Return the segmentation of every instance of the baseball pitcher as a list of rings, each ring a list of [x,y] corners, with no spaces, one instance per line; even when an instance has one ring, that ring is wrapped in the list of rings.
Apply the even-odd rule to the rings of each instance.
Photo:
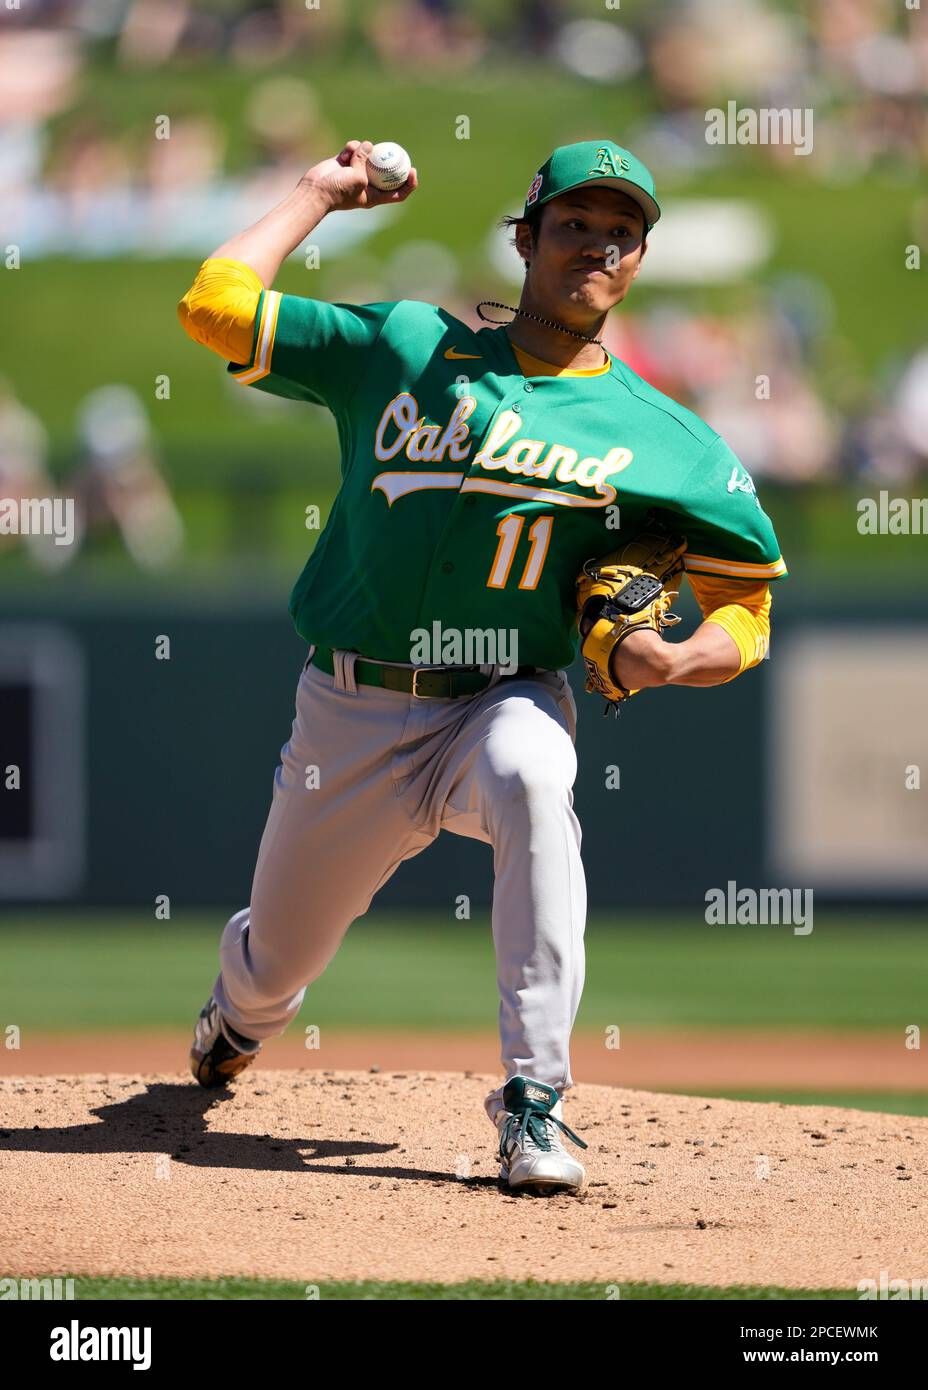
[[[577,709],[565,672],[580,650],[588,689],[617,711],[635,693],[663,685],[710,686],[730,681],[764,658],[769,640],[770,582],[786,574],[773,529],[744,467],[713,429],[611,357],[599,340],[608,312],[624,300],[640,271],[660,210],[651,173],[631,152],[606,139],[558,147],[531,180],[521,217],[509,219],[526,272],[518,306],[480,305],[485,327],[472,328],[436,305],[414,301],[334,305],[272,289],[282,261],[330,214],[406,200],[417,189],[417,171],[393,194],[373,189],[365,168],[371,142],[354,140],[309,171],[285,201],[206,259],[178,309],[186,333],[224,358],[238,385],[328,407],[337,420],[342,483],[327,524],[292,592],[289,611],[308,648],[248,903],[223,929],[218,977],[196,1027],[190,1067],[202,1086],[221,1086],[250,1064],[264,1041],[283,1032],[344,937],[400,863],[416,855],[444,829],[493,847],[492,929],[496,955],[503,1082],[484,1102],[497,1129],[502,1181],[511,1189],[579,1191],[585,1170],[561,1139],[587,1147],[564,1123],[562,1097],[572,1084],[568,1045],[584,982],[585,883],[573,797]],[[685,640],[667,640],[672,600],[686,575],[705,619]]]

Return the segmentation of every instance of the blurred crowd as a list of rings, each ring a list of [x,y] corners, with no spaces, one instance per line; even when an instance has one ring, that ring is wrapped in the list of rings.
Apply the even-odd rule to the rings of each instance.
[[[864,93],[883,105],[887,138],[913,117],[926,72],[925,39],[916,0],[804,0],[786,5],[780,0],[627,0],[606,5],[583,0],[31,0],[7,11],[15,32],[56,31],[82,50],[105,45],[120,65],[132,68],[214,57],[247,69],[269,68],[290,58],[321,57],[339,61],[358,51],[390,68],[468,70],[517,56],[548,60],[593,81],[616,81],[645,71],[666,111],[704,108],[721,88],[734,83],[742,99],[788,98],[811,83],[819,100]],[[911,97],[913,112],[893,111],[891,102]]]
[[[658,172],[662,185],[725,160],[728,152],[706,142],[706,112],[735,93],[741,107],[814,108],[814,148],[801,162],[783,145],[758,146],[752,158],[836,183],[876,171],[914,185],[928,161],[928,21],[921,7],[901,0],[625,0],[615,6],[584,0],[32,0],[0,10],[0,219],[5,245],[18,240],[39,256],[200,255],[266,210],[311,164],[334,152],[344,134],[326,113],[312,82],[280,66],[293,58],[424,74],[505,74],[508,65],[537,63],[596,87],[633,83],[638,120],[621,137]],[[883,379],[861,380],[834,330],[832,305],[821,283],[784,275],[762,287],[746,282],[740,308],[714,316],[671,294],[612,316],[606,344],[651,383],[696,410],[725,437],[755,476],[789,484],[860,479],[870,484],[899,482],[928,471],[928,349],[910,348],[886,364]],[[82,541],[115,531],[139,566],[167,565],[182,546],[181,520],[161,472],[146,409],[128,387],[108,384],[83,403],[75,425],[70,475],[54,485],[47,474],[48,442],[41,422],[0,381],[0,497],[63,491],[76,499]],[[234,139],[225,114],[193,95],[173,108],[165,130],[115,116],[116,106],[95,87],[95,74],[191,69],[204,60],[253,73]],[[408,295],[437,300],[469,322],[488,285],[465,285],[454,252],[437,244],[412,242],[384,265],[361,253],[342,257],[340,286],[327,297],[357,302]],[[73,558],[24,539],[40,565],[61,565]],[[0,550],[16,541],[0,534]]]
[[[134,563],[141,569],[156,570],[167,566],[181,554],[184,524],[160,469],[155,441],[142,401],[131,388],[113,383],[94,390],[82,401],[75,424],[74,452],[66,476],[56,481],[48,471],[49,440],[41,420],[18,399],[10,383],[0,377],[0,499],[12,499],[19,506],[24,499],[68,499],[74,510],[73,537],[68,545],[59,545],[51,534],[0,524],[0,554],[22,545],[35,565],[48,572],[67,568],[85,548],[118,540]]]
[[[922,7],[899,0],[803,0],[796,9],[777,0],[628,0],[612,7],[584,0],[243,0],[33,0],[0,10],[0,184],[6,200],[30,226],[30,244],[99,255],[115,249],[186,249],[185,236],[209,237],[214,208],[228,209],[230,197],[260,202],[269,188],[285,187],[310,164],[333,150],[337,138],[309,83],[278,74],[287,59],[361,63],[393,72],[502,72],[513,61],[551,65],[596,87],[634,82],[641,117],[622,137],[663,176],[723,161],[726,151],[706,141],[706,112],[735,95],[741,107],[814,110],[814,143],[808,162],[817,176],[845,180],[877,166],[911,176],[928,164],[928,20]],[[214,59],[256,75],[234,158],[226,128],[207,104],[174,112],[171,138],[152,138],[151,125],[127,129],[105,119],[93,97],[93,63],[105,57],[123,73]],[[792,147],[770,142],[754,151],[763,162],[794,161]]]

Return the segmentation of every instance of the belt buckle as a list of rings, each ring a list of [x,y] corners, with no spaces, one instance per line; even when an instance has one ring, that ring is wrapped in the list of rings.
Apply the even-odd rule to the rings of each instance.
[[[440,670],[443,668],[427,667],[417,667],[413,670],[411,694],[414,698],[421,699],[428,699],[441,698],[434,695],[420,693],[418,689],[418,679],[420,675],[429,673],[435,670]]]
[[[424,694],[418,691],[418,679],[421,674],[429,674],[437,672],[447,672],[452,678],[455,673],[465,672],[469,673],[480,668],[472,666],[455,667],[435,666],[416,667],[413,671],[411,695],[415,698],[426,699],[454,698],[456,697]]]

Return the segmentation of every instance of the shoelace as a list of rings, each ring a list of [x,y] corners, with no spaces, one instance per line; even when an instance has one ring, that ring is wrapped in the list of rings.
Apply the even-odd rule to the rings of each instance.
[[[509,1116],[501,1130],[499,1152],[501,1158],[508,1159],[507,1146],[515,1128],[517,1141],[528,1141],[541,1151],[550,1152],[552,1148],[551,1139],[547,1127],[549,1123],[556,1126],[576,1144],[583,1149],[589,1147],[569,1127],[553,1115],[545,1114],[526,1108]]]

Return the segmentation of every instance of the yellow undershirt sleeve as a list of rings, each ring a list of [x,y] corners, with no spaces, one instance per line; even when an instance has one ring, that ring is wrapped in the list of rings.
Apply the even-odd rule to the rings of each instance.
[[[184,329],[190,337],[229,361],[244,364],[250,363],[254,336],[254,324],[261,292],[265,288],[260,278],[252,268],[239,261],[222,258],[210,258],[203,262],[192,285],[178,305],[178,316]]]
[[[704,619],[721,627],[733,638],[742,661],[736,676],[763,660],[768,650],[770,634],[770,613],[772,600],[769,586],[763,582],[754,583],[689,573],[688,578]]]

